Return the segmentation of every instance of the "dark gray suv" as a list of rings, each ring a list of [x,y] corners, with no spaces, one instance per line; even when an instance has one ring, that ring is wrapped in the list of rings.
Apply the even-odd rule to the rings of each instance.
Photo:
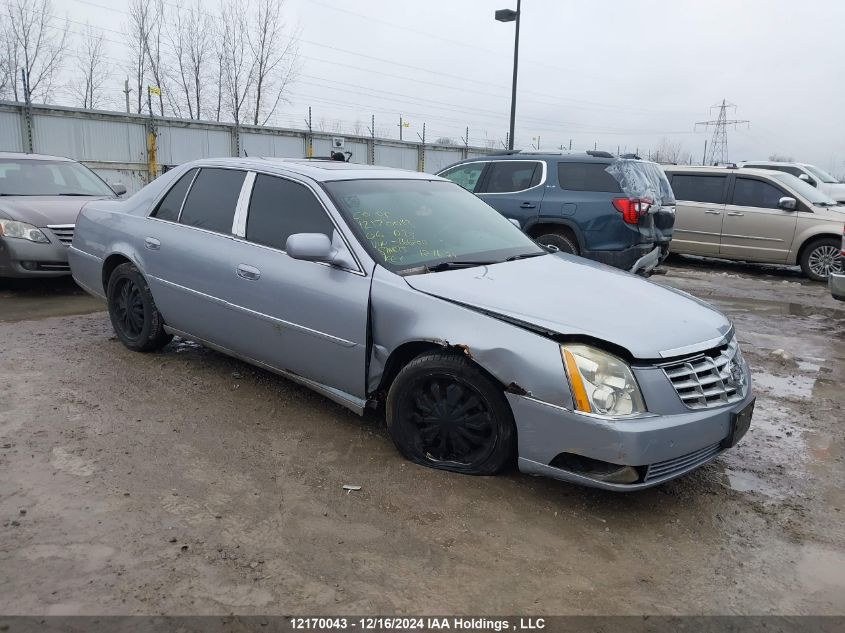
[[[643,160],[615,157],[607,152],[565,153],[530,153],[517,151],[468,159],[450,166],[437,174],[455,182],[479,196],[542,245],[555,247],[562,251],[579,255],[634,272],[649,273],[667,256],[674,223],[674,197],[669,183],[658,164]]]

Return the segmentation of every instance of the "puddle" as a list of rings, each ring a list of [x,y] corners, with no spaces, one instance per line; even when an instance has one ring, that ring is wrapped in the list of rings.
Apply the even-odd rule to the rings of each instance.
[[[812,397],[813,389],[816,383],[816,378],[802,375],[782,376],[776,376],[756,368],[753,374],[753,381],[756,388],[765,390],[774,397],[787,398],[808,399]]]
[[[787,495],[785,491],[781,491],[769,484],[761,477],[751,472],[739,471],[728,468],[723,471],[728,481],[728,486],[732,489],[739,492],[756,492],[775,499],[784,499]]]

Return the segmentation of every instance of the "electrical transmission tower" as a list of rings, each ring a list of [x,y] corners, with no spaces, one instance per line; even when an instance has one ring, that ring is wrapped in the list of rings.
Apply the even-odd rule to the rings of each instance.
[[[735,130],[737,124],[750,124],[748,120],[727,119],[727,109],[732,107],[735,111],[737,106],[723,99],[722,103],[710,107],[711,111],[715,108],[719,108],[719,114],[716,120],[713,120],[695,123],[696,128],[700,125],[707,127],[714,127],[713,135],[709,146],[705,152],[704,164],[709,165],[713,165],[719,163],[727,163],[729,160],[728,150],[727,129],[727,125],[733,125]]]

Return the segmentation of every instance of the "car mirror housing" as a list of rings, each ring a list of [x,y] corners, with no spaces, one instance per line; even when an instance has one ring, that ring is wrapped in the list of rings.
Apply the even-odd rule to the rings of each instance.
[[[288,236],[286,243],[285,250],[290,257],[294,259],[330,263],[332,256],[332,245],[331,241],[327,235],[319,233],[298,233]]]
[[[109,184],[111,189],[112,189],[116,196],[120,197],[127,193],[127,187],[121,183],[118,182]]]
[[[792,197],[785,196],[780,198],[778,204],[778,208],[789,211],[794,211],[797,207],[797,203],[796,199]]]
[[[802,181],[806,182],[812,186],[816,187],[816,181],[814,180],[808,175],[804,173],[802,173],[798,176]]]

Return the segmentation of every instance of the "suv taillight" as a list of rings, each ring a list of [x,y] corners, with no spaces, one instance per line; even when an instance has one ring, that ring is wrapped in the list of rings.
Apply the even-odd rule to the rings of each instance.
[[[614,207],[622,214],[624,222],[634,225],[638,224],[640,219],[648,213],[653,201],[648,198],[615,198],[612,202]]]

